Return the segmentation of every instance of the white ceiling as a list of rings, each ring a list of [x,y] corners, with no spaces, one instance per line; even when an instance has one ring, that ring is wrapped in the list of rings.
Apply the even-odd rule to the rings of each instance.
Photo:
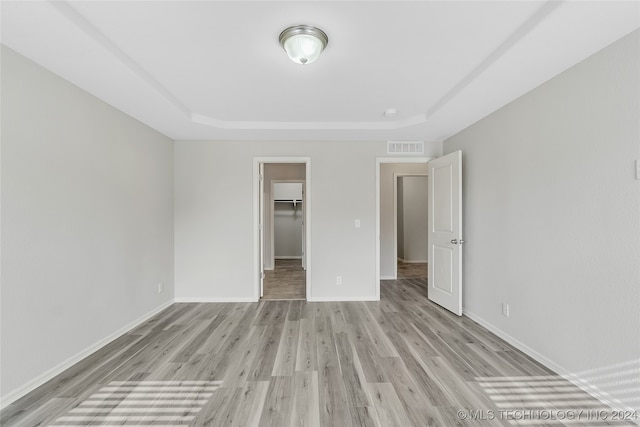
[[[640,7],[638,1],[178,1],[74,1],[64,2],[2,1],[1,42],[121,110],[174,139],[353,140],[386,140],[390,139],[443,140],[639,27]],[[318,61],[305,67],[291,62],[278,43],[278,34],[286,27],[296,24],[316,25],[329,35],[329,45]],[[389,107],[399,111],[393,118],[382,115]]]

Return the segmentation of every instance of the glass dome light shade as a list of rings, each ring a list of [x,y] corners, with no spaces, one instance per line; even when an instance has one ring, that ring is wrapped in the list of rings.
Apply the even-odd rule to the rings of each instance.
[[[280,35],[280,42],[290,59],[298,64],[307,65],[317,60],[321,53],[328,43],[328,38],[324,32],[314,27],[305,26],[301,25],[287,28]]]

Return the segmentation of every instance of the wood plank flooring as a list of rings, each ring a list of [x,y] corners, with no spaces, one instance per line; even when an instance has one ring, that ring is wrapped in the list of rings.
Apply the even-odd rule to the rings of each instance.
[[[419,278],[426,279],[427,277],[427,263],[406,263],[399,260],[397,262],[397,279]]]
[[[467,318],[454,316],[427,300],[425,279],[411,279],[383,282],[380,302],[350,302],[308,303],[304,301],[263,301],[256,303],[175,304],[147,322],[134,329],[0,412],[1,426],[87,426],[91,425],[148,426],[268,426],[287,427],[310,426],[430,426],[563,425],[559,422],[534,417],[561,411],[609,409]],[[568,425],[606,425],[586,420],[573,421]]]
[[[283,300],[306,299],[306,272],[302,267],[302,261],[298,259],[276,259],[274,269],[265,271],[263,300]]]

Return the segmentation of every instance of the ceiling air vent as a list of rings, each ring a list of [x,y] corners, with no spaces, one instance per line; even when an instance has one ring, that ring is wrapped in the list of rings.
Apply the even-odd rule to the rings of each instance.
[[[387,141],[387,154],[417,155],[421,155],[424,154],[424,141]]]

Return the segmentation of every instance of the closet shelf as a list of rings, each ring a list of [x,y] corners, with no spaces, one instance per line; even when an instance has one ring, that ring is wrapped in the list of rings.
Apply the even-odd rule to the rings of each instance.
[[[297,205],[302,203],[302,200],[298,199],[291,199],[289,200],[274,200],[274,203],[283,203],[292,204],[294,209],[297,209]]]

